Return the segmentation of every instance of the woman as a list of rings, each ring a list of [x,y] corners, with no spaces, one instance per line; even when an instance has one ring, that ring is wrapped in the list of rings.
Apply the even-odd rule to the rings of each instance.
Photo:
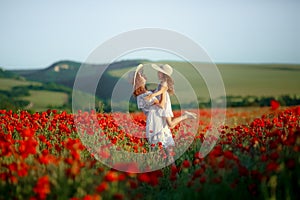
[[[145,114],[147,118],[146,119],[146,135],[147,139],[150,144],[156,144],[161,143],[166,152],[169,162],[174,163],[174,157],[173,149],[175,145],[170,128],[167,121],[168,117],[166,114],[165,106],[169,106],[170,103],[167,103],[166,100],[170,101],[169,97],[168,97],[166,92],[162,93],[159,100],[154,96],[150,98],[144,98],[152,94],[152,92],[146,89],[146,80],[145,76],[142,72],[143,65],[139,65],[133,74],[133,81],[131,81],[133,85],[133,95],[137,98],[137,102],[138,108],[142,110]],[[186,119],[192,118],[192,116],[186,113],[172,120],[174,121],[172,125],[174,126]]]

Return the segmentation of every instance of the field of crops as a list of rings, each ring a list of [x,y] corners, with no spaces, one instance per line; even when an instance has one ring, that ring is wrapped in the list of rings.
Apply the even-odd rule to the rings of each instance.
[[[0,97],[2,94],[2,99],[0,99],[0,105],[1,109],[15,109],[13,110],[23,109],[35,111],[43,111],[49,108],[61,108],[68,103],[68,94],[64,91],[52,91],[44,89],[33,89],[30,87],[42,87],[42,83],[30,81],[21,78],[17,79],[13,78],[4,78],[0,77]],[[28,102],[21,105],[16,105],[15,101],[19,101],[24,101]],[[6,104],[7,103],[16,106],[16,108],[11,108],[13,107]],[[5,98],[3,98],[3,94]]]
[[[31,102],[32,107],[29,107],[29,109],[35,108],[33,109],[36,111],[43,111],[48,109],[46,108],[62,106],[64,104],[68,102],[68,96],[67,94],[63,92],[47,91],[42,91],[29,90],[30,96],[22,97],[22,99],[27,100]]]
[[[210,153],[204,158],[198,153],[205,134],[210,128],[210,118],[212,113],[225,111],[219,110],[202,109],[198,111],[199,117],[197,122],[199,127],[191,146],[176,161],[176,167],[171,165],[151,172],[139,173],[122,172],[109,167],[95,159],[96,155],[90,153],[80,139],[74,121],[76,119],[84,124],[85,134],[89,135],[100,134],[102,140],[107,140],[112,146],[124,149],[129,152],[145,153],[149,151],[149,146],[144,138],[136,138],[126,131],[121,129],[111,113],[80,112],[75,114],[53,110],[32,114],[25,111],[15,113],[0,109],[0,199],[131,199],[295,199],[299,199],[300,175],[300,107],[289,107],[281,108],[276,102],[272,102],[271,107],[252,109],[226,109],[226,124],[219,127],[220,138]],[[183,139],[189,135],[188,121],[172,129],[173,136]],[[137,126],[145,130],[145,116],[141,113],[133,113],[132,118]],[[140,170],[146,164],[133,162],[127,165],[132,170]],[[107,148],[100,152],[105,154],[107,161],[114,160],[112,152]],[[91,121],[98,122],[101,132],[90,129]],[[111,162],[112,166],[122,165],[122,163]],[[185,127],[184,131],[180,131],[180,127]],[[178,115],[180,111],[176,111],[174,115]]]
[[[227,96],[240,96],[273,97],[275,98],[282,95],[300,95],[300,90],[298,86],[300,83],[300,65],[276,64],[216,64],[215,66],[211,64],[210,67],[217,67],[222,77],[224,84]],[[183,76],[189,81],[193,88],[195,93],[199,99],[209,99],[208,87],[203,78],[203,74],[199,74],[205,69],[206,64],[198,63],[198,67],[195,71],[195,67],[191,64],[187,62],[161,61],[161,63],[168,63],[173,67],[175,72],[172,76],[175,82],[176,95],[185,97],[185,101],[189,102],[190,92],[186,88],[186,84],[178,80]],[[132,68],[124,68],[122,69],[114,69],[108,72],[111,76],[119,78]],[[148,80],[154,80],[156,73],[154,78],[150,76]],[[148,75],[152,73],[144,73]]]
[[[0,78],[0,90],[9,90],[16,86],[20,86],[35,85],[40,85],[40,83],[36,82],[27,81],[23,80],[19,80],[8,78]]]

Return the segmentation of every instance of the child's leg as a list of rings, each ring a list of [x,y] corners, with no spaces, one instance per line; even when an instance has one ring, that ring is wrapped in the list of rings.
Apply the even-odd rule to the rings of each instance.
[[[196,119],[196,116],[198,116],[194,113],[189,112],[185,111],[184,114],[178,117],[170,118],[172,117],[166,117],[167,125],[168,123],[169,128],[173,128],[182,121],[186,120],[187,119]]]
[[[169,117],[166,117],[167,125],[168,123],[169,128],[173,128],[182,121],[187,119],[189,118],[185,115],[181,115],[181,116],[173,118]]]

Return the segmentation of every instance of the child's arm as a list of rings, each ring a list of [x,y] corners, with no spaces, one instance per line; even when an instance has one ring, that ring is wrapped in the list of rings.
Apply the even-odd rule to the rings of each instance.
[[[153,97],[163,94],[166,90],[167,92],[167,87],[166,86],[162,86],[159,91],[156,92],[151,94],[150,96],[149,94],[150,98]]]
[[[147,96],[147,97],[144,98],[146,99],[150,99],[154,97],[162,94],[168,90],[167,84],[166,83],[162,83],[164,84],[161,84],[160,90]]]

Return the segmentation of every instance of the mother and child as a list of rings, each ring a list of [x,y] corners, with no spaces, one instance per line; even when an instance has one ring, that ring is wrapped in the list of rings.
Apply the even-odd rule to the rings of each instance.
[[[150,145],[156,145],[161,142],[167,156],[167,164],[175,164],[174,157],[175,153],[174,152],[175,143],[172,136],[171,129],[184,120],[189,119],[197,119],[197,114],[186,111],[182,115],[178,117],[174,117],[171,105],[170,96],[174,94],[174,82],[171,76],[173,72],[173,68],[167,64],[151,64],[152,68],[157,71],[157,75],[160,82],[157,88],[153,91],[147,90],[146,83],[146,77],[143,73],[143,67],[144,67],[141,63],[131,75],[130,75],[133,86],[133,94],[137,100],[137,104],[138,108],[142,110],[146,116],[146,137]]]

